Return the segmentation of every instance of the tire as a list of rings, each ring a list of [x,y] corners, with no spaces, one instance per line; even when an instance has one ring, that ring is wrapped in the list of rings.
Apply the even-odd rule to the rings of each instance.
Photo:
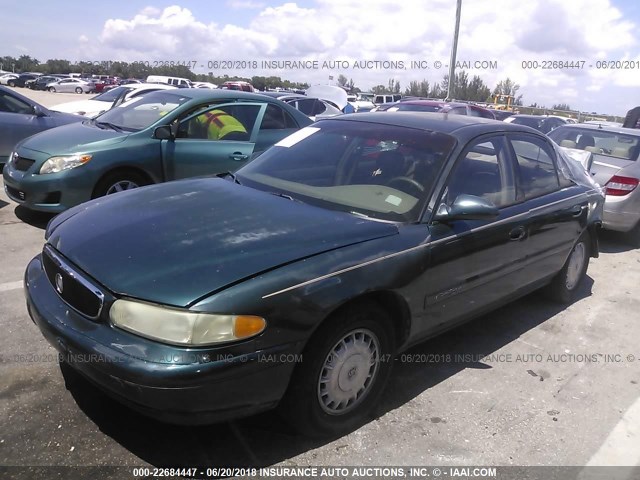
[[[115,172],[104,177],[95,187],[93,198],[104,196],[119,192],[134,189],[149,184],[149,181],[142,175],[136,172],[124,172]]]
[[[83,89],[81,87],[77,87],[75,90],[75,91],[77,94],[81,94],[83,93]]]
[[[55,93],[56,91],[55,87],[50,87],[48,88],[49,92]]]
[[[11,87],[15,87],[16,85],[14,81],[10,80],[9,80],[7,84],[7,85]]]
[[[372,303],[359,303],[340,311],[321,326],[309,341],[303,353],[302,361],[296,366],[289,387],[279,407],[281,415],[298,431],[310,437],[333,435],[351,431],[365,422],[377,404],[387,382],[392,369],[395,340],[390,317],[383,309]]]
[[[555,276],[551,282],[546,288],[546,293],[549,298],[560,303],[567,304],[572,302],[577,291],[586,277],[591,251],[591,239],[589,233],[585,232],[574,245],[569,256],[560,272]]]

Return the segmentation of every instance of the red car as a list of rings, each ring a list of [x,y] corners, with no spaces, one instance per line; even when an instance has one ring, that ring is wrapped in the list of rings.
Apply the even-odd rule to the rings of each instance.
[[[383,109],[390,112],[395,111],[415,111],[430,112],[447,113],[495,119],[495,115],[491,110],[472,104],[460,102],[447,102],[443,100],[410,100],[400,101],[390,105]]]
[[[95,89],[96,93],[100,93],[106,90],[108,90],[115,87],[119,85],[118,80],[113,78],[106,78],[108,79],[101,80],[95,83]]]

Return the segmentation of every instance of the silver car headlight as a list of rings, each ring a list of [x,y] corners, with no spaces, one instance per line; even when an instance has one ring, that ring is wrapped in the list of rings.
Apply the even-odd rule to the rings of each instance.
[[[188,346],[199,346],[225,343],[248,338],[260,334],[266,327],[266,322],[264,318],[258,316],[244,315],[227,315],[191,312],[190,311],[128,300],[119,299],[114,302],[109,311],[109,316],[113,325],[144,337],[172,344]]]
[[[58,173],[64,170],[72,169],[85,164],[92,159],[92,155],[88,154],[76,154],[72,155],[51,157],[44,162],[39,171],[40,174]]]

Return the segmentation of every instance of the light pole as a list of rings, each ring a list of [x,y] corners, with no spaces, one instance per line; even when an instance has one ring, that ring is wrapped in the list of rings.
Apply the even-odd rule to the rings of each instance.
[[[456,15],[456,19],[453,42],[452,47],[450,61],[448,86],[446,99],[445,100],[449,101],[452,95],[455,78],[455,68],[458,38],[461,13],[461,6],[462,0],[457,0]]]

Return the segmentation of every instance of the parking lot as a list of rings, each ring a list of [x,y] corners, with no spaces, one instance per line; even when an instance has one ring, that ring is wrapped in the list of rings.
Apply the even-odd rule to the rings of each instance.
[[[0,416],[5,419],[0,435],[0,465],[152,465],[156,466],[381,465],[538,465],[639,464],[640,406],[640,327],[640,249],[629,248],[619,235],[603,234],[600,258],[591,260],[587,279],[576,302],[565,308],[536,293],[404,353],[396,359],[392,378],[374,420],[348,435],[326,442],[295,436],[274,413],[208,427],[177,427],[150,420],[121,406],[58,364],[56,353],[28,317],[22,292],[22,277],[27,262],[42,249],[44,228],[51,215],[29,213],[10,201],[2,191],[0,195],[0,246],[3,267],[0,272]],[[89,96],[20,91],[46,106]]]

